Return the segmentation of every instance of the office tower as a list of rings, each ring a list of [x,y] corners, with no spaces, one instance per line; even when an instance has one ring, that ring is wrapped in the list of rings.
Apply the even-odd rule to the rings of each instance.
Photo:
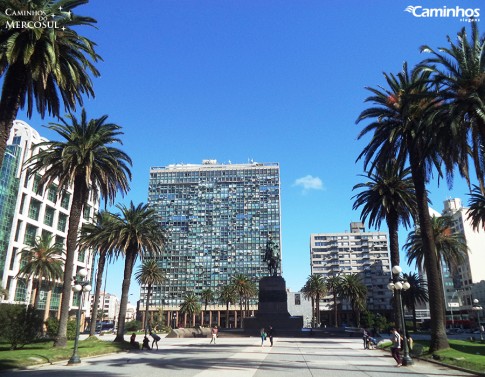
[[[468,316],[472,309],[473,298],[484,297],[485,293],[478,289],[480,282],[485,280],[485,271],[483,267],[485,264],[485,253],[483,253],[483,246],[485,243],[485,231],[481,228],[477,229],[473,229],[469,218],[468,220],[469,208],[463,206],[460,198],[456,198],[444,200],[444,208],[442,212],[442,216],[450,216],[452,220],[452,231],[460,234],[465,238],[467,246],[469,250],[464,262],[457,266],[455,271],[451,271],[444,261],[442,261],[442,269],[443,285],[447,310],[451,315],[447,318],[454,323],[456,319],[468,321]],[[461,324],[457,320],[454,326]]]
[[[359,273],[363,283],[368,288],[367,307],[369,311],[383,312],[391,309],[392,292],[388,290],[387,285],[391,276],[387,234],[382,232],[366,232],[363,223],[353,221],[350,225],[350,232],[334,233],[318,233],[310,235],[310,250],[311,274],[318,274],[325,278],[345,274]],[[320,310],[329,311],[333,301],[332,296],[328,296],[323,300],[325,304]],[[344,309],[349,309],[348,305],[344,304]],[[328,322],[333,323],[329,317]]]
[[[161,267],[166,271],[166,283],[153,288],[153,297],[149,303],[155,308],[164,306],[177,310],[186,293],[193,292],[199,295],[204,288],[217,291],[229,283],[235,274],[245,274],[257,283],[261,277],[268,275],[267,266],[263,260],[265,246],[269,236],[279,246],[281,245],[280,230],[280,191],[279,164],[273,163],[221,164],[214,160],[205,160],[200,164],[178,164],[151,168],[149,186],[149,203],[158,213],[162,227],[166,232],[168,238],[165,250],[159,258]],[[142,287],[141,300],[145,300],[145,291]]]
[[[28,304],[32,299],[32,279],[16,277],[22,264],[19,253],[22,249],[31,247],[39,236],[46,233],[52,235],[57,243],[65,245],[71,200],[72,190],[59,188],[55,183],[48,187],[42,187],[40,183],[41,175],[29,176],[24,162],[36,151],[31,147],[46,140],[35,130],[23,121],[16,120],[13,125],[0,175],[0,275],[2,279],[1,284],[9,291],[8,298],[4,298],[4,302]],[[54,316],[60,305],[61,282],[57,283],[51,293],[44,280],[40,294],[40,309],[44,309],[47,303]],[[84,268],[92,270],[92,253],[88,251],[78,251],[75,260],[77,269]],[[89,221],[97,210],[98,204],[91,201],[85,206],[82,223]],[[72,306],[77,306],[77,295],[73,295]]]

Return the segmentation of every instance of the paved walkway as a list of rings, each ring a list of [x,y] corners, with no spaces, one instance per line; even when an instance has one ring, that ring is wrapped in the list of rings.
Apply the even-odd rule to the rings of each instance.
[[[83,359],[81,365],[67,367],[65,362],[54,365],[44,365],[24,371],[14,371],[2,373],[3,377],[21,376],[76,377],[134,376],[141,377],[167,376],[172,377],[294,377],[340,377],[349,376],[353,377],[434,376],[473,376],[469,374],[419,360],[412,366],[398,368],[388,353],[378,350],[362,350],[362,340],[356,338],[334,339],[286,338],[275,338],[274,347],[269,347],[269,341],[262,348],[260,338],[221,338],[217,340],[217,345],[209,344],[210,339],[202,338],[182,339],[164,338],[159,342],[159,350],[139,351]]]

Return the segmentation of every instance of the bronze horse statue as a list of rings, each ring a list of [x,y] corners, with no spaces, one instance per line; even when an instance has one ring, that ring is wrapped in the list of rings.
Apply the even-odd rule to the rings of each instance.
[[[277,248],[276,244],[270,238],[267,242],[265,251],[265,255],[263,261],[267,262],[268,267],[268,271],[271,277],[272,276],[277,276],[279,263],[280,259]]]

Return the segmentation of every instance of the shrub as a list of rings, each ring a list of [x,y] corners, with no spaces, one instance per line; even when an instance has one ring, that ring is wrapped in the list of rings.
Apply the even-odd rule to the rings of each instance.
[[[32,306],[26,307],[25,305],[11,304],[0,304],[0,327],[2,330],[2,338],[11,345],[11,350],[20,348],[27,344],[31,343],[38,338],[41,332],[42,320],[41,312],[34,310]]]
[[[141,322],[136,320],[134,320],[125,323],[125,330],[131,332],[140,330],[142,327]]]
[[[59,321],[57,318],[50,318],[45,322],[47,329],[47,335],[52,338],[56,337],[57,333],[58,333]],[[71,340],[75,339],[76,333],[76,321],[74,320],[69,320],[67,326],[67,340]]]

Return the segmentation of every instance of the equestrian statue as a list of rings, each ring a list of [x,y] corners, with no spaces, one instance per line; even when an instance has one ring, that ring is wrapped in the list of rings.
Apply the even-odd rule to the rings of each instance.
[[[278,268],[280,260],[280,256],[279,254],[277,245],[274,242],[270,236],[266,244],[265,253],[265,255],[263,261],[267,262],[268,267],[268,271],[271,277],[272,276],[277,276],[278,272]]]

